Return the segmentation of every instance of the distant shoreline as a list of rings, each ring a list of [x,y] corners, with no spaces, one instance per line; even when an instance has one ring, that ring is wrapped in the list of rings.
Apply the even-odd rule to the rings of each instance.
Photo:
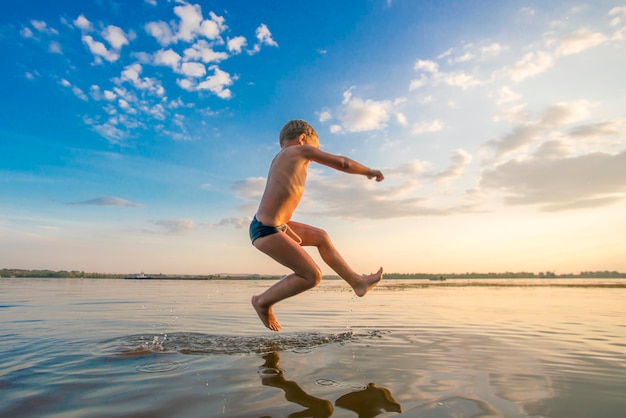
[[[579,273],[556,274],[552,272],[542,272],[538,273],[528,272],[478,273],[474,272],[470,273],[385,273],[384,277],[385,281],[398,280],[428,280],[439,285],[454,285],[449,281],[462,280],[520,279],[529,280],[562,279],[607,279],[626,279],[626,273],[614,271],[584,271]],[[117,274],[77,271],[66,271],[15,269],[0,269],[0,278],[68,278],[91,279],[124,279],[131,278],[142,280],[141,276],[136,273]],[[283,275],[247,274],[231,274],[227,273],[198,275],[168,274],[152,273],[146,272],[145,275],[151,279],[166,280],[280,280]],[[335,275],[324,275],[325,280],[340,279]]]

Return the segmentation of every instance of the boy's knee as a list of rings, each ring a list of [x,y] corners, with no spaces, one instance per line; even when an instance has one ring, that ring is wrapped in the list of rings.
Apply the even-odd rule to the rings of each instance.
[[[326,231],[322,229],[317,228],[315,231],[315,241],[317,246],[320,246],[325,245],[331,242],[330,237]]]
[[[309,289],[312,288],[316,287],[321,282],[322,278],[322,274],[321,270],[317,269],[312,271],[308,274],[303,276],[306,280],[309,285]]]

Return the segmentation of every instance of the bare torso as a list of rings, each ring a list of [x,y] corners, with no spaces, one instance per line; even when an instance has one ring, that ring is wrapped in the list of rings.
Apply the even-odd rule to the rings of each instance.
[[[264,193],[256,214],[257,219],[263,224],[276,226],[288,223],[291,219],[303,195],[307,174],[307,170],[310,160],[304,157],[301,146],[289,146],[282,149],[275,157],[271,164]]]

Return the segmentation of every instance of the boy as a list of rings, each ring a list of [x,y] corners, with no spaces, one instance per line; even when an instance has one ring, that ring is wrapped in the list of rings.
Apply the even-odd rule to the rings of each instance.
[[[282,328],[273,313],[272,307],[275,303],[314,287],[322,280],[321,270],[302,246],[313,246],[317,247],[322,259],[342,278],[350,285],[358,296],[363,296],[382,279],[382,268],[372,275],[359,275],[351,269],[334,247],[325,231],[308,225],[291,221],[292,216],[304,192],[308,166],[311,161],[351,174],[359,174],[381,182],[384,178],[381,171],[368,168],[348,158],[327,153],[319,149],[319,140],[316,132],[306,121],[294,120],[287,123],[280,132],[280,150],[271,163],[264,193],[255,216],[250,226],[250,237],[254,246],[281,264],[291,269],[294,273],[288,275],[261,294],[252,297],[252,304],[263,324],[273,331],[278,331]]]

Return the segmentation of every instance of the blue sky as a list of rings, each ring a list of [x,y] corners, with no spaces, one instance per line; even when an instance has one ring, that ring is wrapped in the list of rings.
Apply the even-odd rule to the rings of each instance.
[[[357,271],[372,272],[382,265],[388,272],[445,272],[626,270],[626,199],[626,3],[599,1],[590,2],[361,0],[348,2],[236,1],[75,1],[17,1],[2,5],[0,33],[2,91],[0,102],[0,267],[67,269],[91,271],[203,274],[220,273],[286,273],[283,269],[254,249],[247,238],[247,226],[256,208],[271,159],[278,150],[277,134],[287,119],[307,119],[318,131],[323,150],[348,156],[384,172],[387,180],[379,184],[312,165],[306,193],[295,219],[327,229],[342,253]]]

